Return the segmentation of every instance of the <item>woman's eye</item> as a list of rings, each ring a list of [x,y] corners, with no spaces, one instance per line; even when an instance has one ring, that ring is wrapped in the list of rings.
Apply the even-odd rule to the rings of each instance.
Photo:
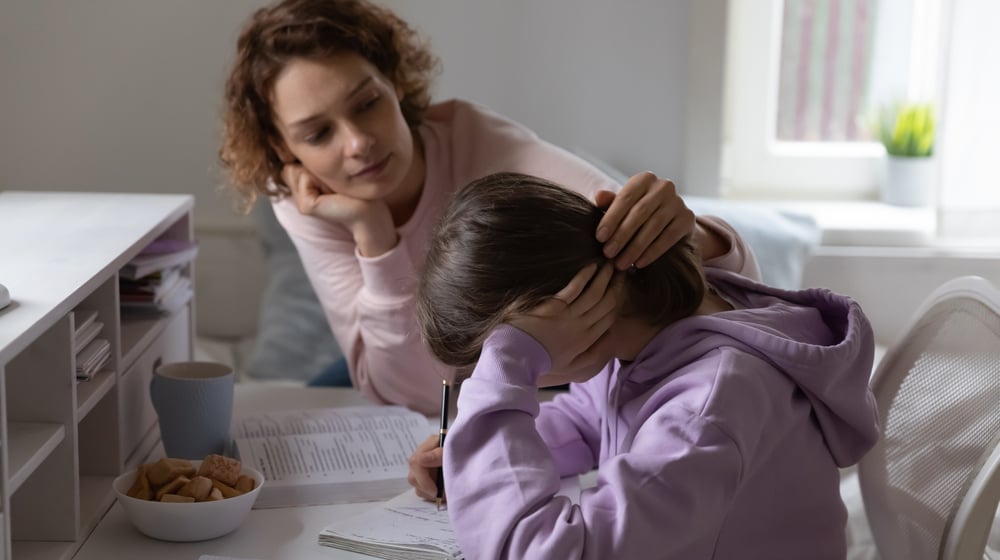
[[[381,99],[381,95],[376,95],[368,100],[362,105],[361,110],[366,110],[374,106]]]
[[[329,127],[324,127],[310,134],[304,138],[305,142],[311,145],[315,145],[320,143],[326,138],[329,133]]]

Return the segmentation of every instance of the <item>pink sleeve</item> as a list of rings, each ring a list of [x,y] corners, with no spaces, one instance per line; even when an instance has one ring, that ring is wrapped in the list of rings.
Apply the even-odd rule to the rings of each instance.
[[[403,243],[377,258],[364,258],[359,255],[352,237],[343,228],[300,213],[289,199],[274,203],[275,214],[286,229],[296,247],[335,337],[348,361],[352,382],[365,396],[377,402],[403,405],[425,414],[433,414],[439,404],[440,379],[453,377],[453,371],[434,359],[420,338],[415,312],[416,270]]]
[[[728,252],[704,262],[704,266],[726,270],[738,273],[756,281],[761,281],[761,274],[755,257],[751,249],[731,226],[724,220],[715,216],[704,215],[696,218],[698,223],[705,228],[728,242],[730,248]]]
[[[534,384],[538,376],[549,368],[549,358],[543,347],[524,332],[504,324],[489,336],[473,376],[463,383],[458,402],[458,416],[446,439],[444,465],[450,517],[461,548],[468,558],[558,558],[563,559],[646,558],[653,549],[662,558],[711,558],[721,526],[739,489],[743,462],[735,442],[723,431],[681,407],[661,408],[638,429],[629,451],[602,462],[596,487],[583,491],[578,504],[556,494],[560,486],[559,473],[546,443],[534,428],[539,409]]]

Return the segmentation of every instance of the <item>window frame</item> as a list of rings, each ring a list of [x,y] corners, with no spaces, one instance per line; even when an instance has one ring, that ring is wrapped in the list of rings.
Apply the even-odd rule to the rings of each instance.
[[[727,37],[721,173],[723,196],[734,198],[787,199],[871,200],[877,198],[885,150],[878,142],[797,142],[776,140],[777,93],[780,65],[783,0],[730,0],[727,18]],[[937,65],[914,64],[936,48],[939,30],[927,28],[941,0],[917,0],[918,5],[913,8],[908,35],[910,46],[920,46],[907,56],[907,96],[914,96],[933,91]]]

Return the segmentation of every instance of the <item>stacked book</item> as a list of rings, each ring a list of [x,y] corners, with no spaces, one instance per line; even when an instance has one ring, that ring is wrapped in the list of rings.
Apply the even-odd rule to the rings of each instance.
[[[75,364],[75,373],[78,380],[89,380],[106,364],[110,357],[111,346],[108,340],[98,337],[103,328],[103,323],[97,320],[98,314],[95,310],[77,310],[74,314],[75,325],[74,338],[74,345],[76,357]]]
[[[180,308],[190,300],[193,294],[190,278],[184,274],[184,267],[196,257],[198,248],[194,242],[177,240],[162,239],[153,242],[136,257],[122,268],[119,273],[119,294],[122,313],[132,315],[155,315],[168,314]]]

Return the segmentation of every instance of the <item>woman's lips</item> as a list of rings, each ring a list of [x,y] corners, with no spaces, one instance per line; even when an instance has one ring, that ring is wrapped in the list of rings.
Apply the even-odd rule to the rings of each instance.
[[[355,178],[365,178],[369,179],[377,177],[387,166],[392,154],[390,153],[381,160],[363,169],[354,175]]]

